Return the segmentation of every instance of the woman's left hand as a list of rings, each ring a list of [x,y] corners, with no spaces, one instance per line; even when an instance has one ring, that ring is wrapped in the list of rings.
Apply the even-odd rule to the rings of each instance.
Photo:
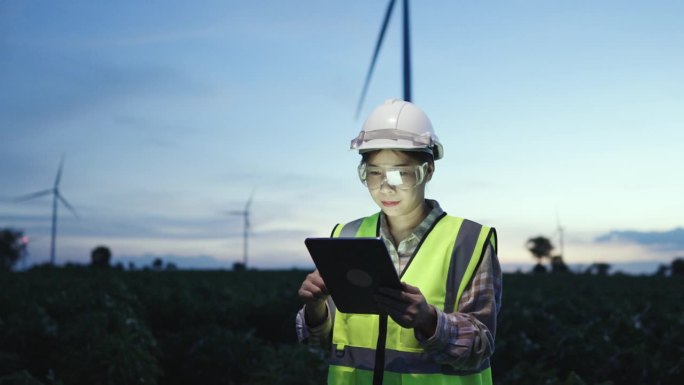
[[[379,293],[374,296],[377,303],[396,323],[405,328],[412,328],[420,330],[423,334],[429,337],[434,335],[437,321],[437,314],[435,309],[432,305],[428,304],[418,287],[402,282],[403,290],[399,290],[386,288],[380,288]]]

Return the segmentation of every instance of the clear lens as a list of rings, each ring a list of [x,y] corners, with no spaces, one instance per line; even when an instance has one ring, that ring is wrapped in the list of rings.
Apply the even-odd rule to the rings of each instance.
[[[360,165],[358,169],[359,177],[362,183],[372,189],[377,189],[381,187],[384,182],[389,186],[399,189],[411,189],[419,185],[423,182],[427,168],[427,162],[420,165],[412,166],[388,167],[367,166],[365,163]]]

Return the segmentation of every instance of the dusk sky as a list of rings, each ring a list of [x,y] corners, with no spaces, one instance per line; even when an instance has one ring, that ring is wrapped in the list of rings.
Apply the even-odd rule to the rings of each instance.
[[[333,226],[378,211],[355,174],[359,156],[348,148],[369,112],[386,99],[401,96],[400,6],[395,10],[359,120],[354,114],[387,1],[67,1],[53,2],[1,0],[0,11],[0,226],[23,229],[30,239],[30,264],[49,261],[51,198],[17,202],[13,198],[52,187],[61,157],[65,158],[60,190],[79,215],[78,219],[60,206],[57,262],[86,262],[95,245],[111,247],[114,262],[161,257],[182,267],[230,267],[242,258],[242,218],[227,213],[241,208],[254,191],[250,265],[259,268],[312,267],[303,239],[312,236],[328,236]],[[413,99],[430,117],[446,151],[426,192],[449,213],[497,227],[501,261],[507,269],[534,262],[524,244],[529,237],[545,235],[558,245],[557,221],[565,228],[565,261],[570,264],[647,262],[656,265],[684,255],[684,181],[681,170],[684,163],[684,1],[483,1],[411,1]]]

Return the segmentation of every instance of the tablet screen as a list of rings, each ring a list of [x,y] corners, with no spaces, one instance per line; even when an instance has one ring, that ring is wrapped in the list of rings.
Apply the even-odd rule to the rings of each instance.
[[[306,238],[305,244],[338,309],[346,313],[371,314],[380,314],[380,310],[375,303],[373,296],[381,286],[401,290],[400,281],[385,245],[381,238]]]

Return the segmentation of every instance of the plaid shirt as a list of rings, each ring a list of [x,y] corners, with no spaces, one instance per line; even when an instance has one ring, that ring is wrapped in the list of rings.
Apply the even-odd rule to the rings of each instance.
[[[457,369],[471,370],[480,368],[494,351],[494,339],[496,332],[496,319],[501,305],[502,277],[499,261],[493,247],[489,244],[470,284],[463,293],[456,312],[446,314],[438,308],[436,330],[434,336],[426,336],[416,330],[415,336],[427,353],[437,363],[450,365]],[[380,234],[385,242],[398,272],[402,271],[420,243],[434,223],[444,212],[435,200],[426,200],[431,210],[421,223],[416,227],[410,235],[396,246],[392,242],[386,217],[382,213],[380,221]],[[295,321],[299,341],[308,343],[312,348],[323,348],[329,346],[332,328],[331,306],[328,306],[328,318],[320,325],[311,329],[304,321],[304,309],[300,310]]]

